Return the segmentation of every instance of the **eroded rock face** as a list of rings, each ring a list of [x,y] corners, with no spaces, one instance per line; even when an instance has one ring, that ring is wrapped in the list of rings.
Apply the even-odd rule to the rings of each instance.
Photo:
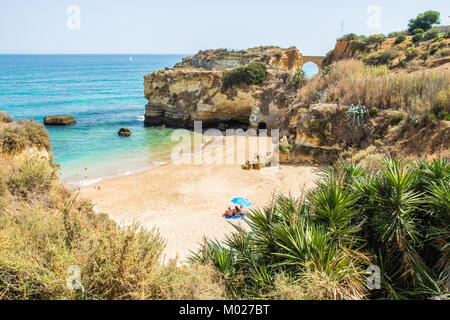
[[[281,110],[287,108],[289,94],[284,90],[278,90],[277,86],[282,86],[286,75],[285,71],[268,69],[268,79],[261,85],[245,85],[224,89],[222,85],[223,72],[218,70],[209,70],[190,68],[175,68],[168,70],[162,70],[145,76],[145,95],[148,100],[145,116],[145,124],[153,126],[165,125],[173,127],[192,128],[195,121],[203,121],[203,128],[210,127],[218,128],[222,130],[229,128],[257,128],[261,126],[268,128],[278,128],[281,117]]]
[[[162,70],[149,74],[144,77],[145,96],[148,100],[145,116],[145,124],[153,126],[165,125],[173,127],[192,128],[195,121],[202,121],[204,128],[211,127],[223,130],[230,128],[278,128],[280,123],[282,110],[287,108],[289,100],[295,94],[284,88],[288,76],[295,70],[303,65],[301,53],[295,48],[283,49],[276,47],[259,47],[242,51],[229,51],[225,49],[201,51],[195,56],[185,58],[173,68]],[[258,85],[241,85],[230,88],[224,88],[222,82],[224,71],[239,66],[245,65],[253,61],[261,61],[267,65],[267,80]]]

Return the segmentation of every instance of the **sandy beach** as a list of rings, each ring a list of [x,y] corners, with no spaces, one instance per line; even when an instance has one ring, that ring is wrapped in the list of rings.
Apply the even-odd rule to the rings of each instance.
[[[299,195],[303,189],[311,187],[320,169],[316,166],[302,166],[282,165],[278,167],[270,167],[259,170],[242,170],[240,164],[208,164],[201,161],[196,161],[200,164],[182,164],[173,162],[140,173],[104,181],[81,189],[81,195],[92,200],[96,211],[106,213],[121,225],[136,222],[147,228],[157,227],[166,242],[165,259],[179,257],[182,261],[189,255],[190,251],[198,248],[204,237],[219,240],[234,230],[230,223],[239,223],[240,220],[226,220],[222,216],[227,207],[232,205],[231,200],[236,197],[245,197],[253,203],[251,209],[269,204],[273,195],[278,193]],[[193,161],[202,159],[214,152],[213,149],[191,158]],[[247,150],[238,147],[233,152],[244,152]]]

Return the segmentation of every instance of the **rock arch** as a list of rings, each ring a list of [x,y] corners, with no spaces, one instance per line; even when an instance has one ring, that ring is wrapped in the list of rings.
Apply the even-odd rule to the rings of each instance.
[[[309,62],[311,62],[315,63],[318,67],[320,73],[320,69],[321,71],[323,67],[323,63],[325,59],[325,57],[319,56],[302,56],[302,68],[303,66],[303,65]]]

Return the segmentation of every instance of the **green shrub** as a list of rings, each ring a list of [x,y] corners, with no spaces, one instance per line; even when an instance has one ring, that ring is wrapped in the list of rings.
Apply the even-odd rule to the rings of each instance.
[[[372,117],[379,115],[379,109],[376,107],[372,107],[369,112],[369,115]]]
[[[21,162],[13,171],[9,177],[7,182],[10,192],[15,195],[25,198],[29,198],[43,193],[47,193],[51,186],[55,181],[57,172],[53,166],[51,166],[48,160],[37,160],[27,157],[21,161]]]
[[[294,147],[292,145],[284,143],[280,143],[279,146],[281,153],[285,154],[289,154],[290,152]]]
[[[444,48],[447,46],[446,42],[444,41],[436,41],[436,42],[432,44],[430,50],[430,54],[432,55],[436,54],[439,49]]]
[[[367,44],[366,42],[357,40],[358,41],[352,41],[350,47],[352,55],[353,56],[354,56],[356,52],[366,52],[367,50]]]
[[[450,113],[445,111],[440,111],[438,115],[439,119],[443,120],[450,121]]]
[[[399,55],[397,51],[392,49],[388,49],[383,51],[373,53],[368,55],[363,61],[367,64],[372,65],[386,65],[398,57],[398,55]]]
[[[418,50],[414,48],[408,48],[406,51],[406,57],[409,61],[410,60],[418,56],[419,54]]]
[[[399,44],[406,40],[406,36],[402,34],[398,36],[397,36],[394,42],[395,44]]]
[[[424,40],[429,40],[438,38],[439,33],[440,33],[439,29],[434,28],[428,31],[424,34]]]
[[[305,72],[301,69],[297,69],[287,80],[288,87],[289,86],[298,89],[305,85],[307,80]]]
[[[450,48],[444,48],[439,50],[435,53],[435,56],[439,58],[450,56]]]
[[[419,34],[415,34],[412,39],[413,42],[416,43],[422,41],[424,37],[422,33],[417,33]]]
[[[13,121],[13,117],[5,112],[1,111],[0,112],[0,123],[9,123]]]
[[[359,38],[356,34],[352,33],[345,35],[338,39],[343,40],[350,41],[359,39]]]
[[[375,34],[377,35],[372,35],[366,38],[365,41],[366,43],[371,44],[379,44],[385,41],[386,38],[385,35],[381,34]]]
[[[392,32],[388,34],[388,38],[398,38],[398,37],[403,35],[404,36],[406,35],[406,31],[402,31],[398,32]]]
[[[424,30],[420,28],[413,30],[413,33],[414,35],[424,33]]]
[[[408,28],[409,32],[417,29],[420,28],[424,30],[428,30],[435,24],[439,24],[440,22],[440,13],[436,11],[429,10],[429,11],[419,14],[416,18],[409,21]]]
[[[246,66],[238,67],[229,71],[224,72],[223,81],[224,86],[227,88],[237,84],[244,83],[249,85],[254,84],[259,84],[265,81],[267,77],[266,67],[263,63],[257,62],[253,62]]]

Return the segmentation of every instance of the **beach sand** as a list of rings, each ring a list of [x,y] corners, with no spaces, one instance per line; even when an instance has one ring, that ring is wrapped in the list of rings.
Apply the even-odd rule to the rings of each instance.
[[[156,227],[167,242],[164,259],[178,258],[183,261],[193,251],[198,249],[204,238],[220,240],[235,229],[229,224],[246,223],[239,220],[226,220],[222,216],[227,207],[232,205],[231,200],[236,197],[248,198],[253,204],[251,208],[261,207],[270,204],[274,194],[286,194],[300,195],[303,190],[312,186],[320,170],[317,166],[304,166],[284,165],[249,171],[241,169],[239,163],[226,165],[208,164],[181,164],[173,162],[140,173],[104,181],[81,189],[81,195],[92,200],[96,211],[106,213],[118,223],[126,225],[136,222],[147,228]],[[210,151],[191,158],[198,160],[214,151]],[[237,147],[233,152],[245,152]]]

